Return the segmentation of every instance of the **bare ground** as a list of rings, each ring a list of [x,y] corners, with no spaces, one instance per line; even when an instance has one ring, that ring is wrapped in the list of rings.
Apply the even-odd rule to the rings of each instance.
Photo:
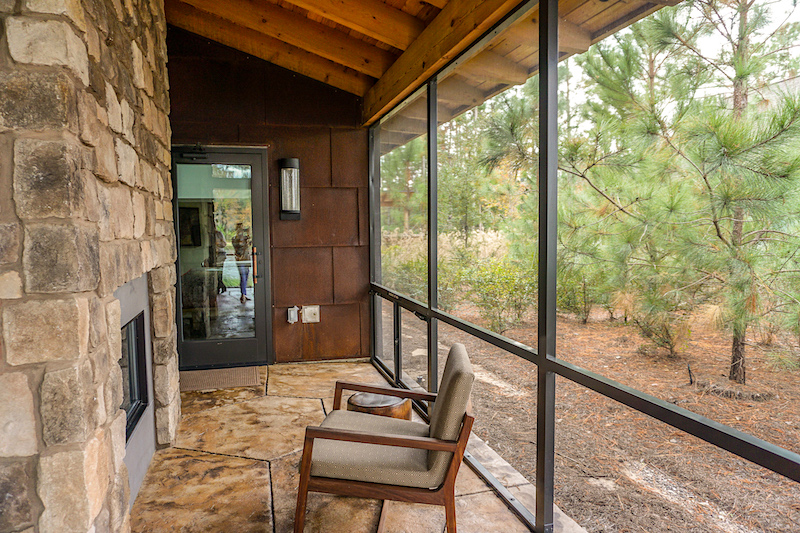
[[[560,377],[557,381],[555,500],[561,508],[590,532],[800,532],[800,485],[710,445]],[[599,319],[586,324],[569,317],[559,317],[557,341],[558,357],[795,452],[800,452],[800,372],[773,368],[766,348],[748,345],[748,385],[734,387],[724,378],[731,348],[724,334],[697,328],[683,354],[673,359],[639,347],[648,345],[631,326]],[[474,431],[530,480],[535,478],[536,366],[449,326],[440,325],[440,362],[453,342],[465,343],[476,370],[476,383],[473,395],[476,417]],[[424,322],[403,318],[404,371],[415,377],[424,375]],[[535,345],[535,324],[527,323],[504,334],[528,345]],[[456,314],[478,324],[481,319],[469,309],[459,309]],[[688,363],[701,386],[689,385]],[[728,391],[728,397],[721,396],[718,391]],[[391,325],[391,314],[383,322]]]

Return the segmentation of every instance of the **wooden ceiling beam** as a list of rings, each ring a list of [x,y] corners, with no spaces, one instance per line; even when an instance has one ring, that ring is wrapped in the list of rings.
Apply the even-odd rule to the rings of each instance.
[[[399,58],[389,68],[365,97],[363,120],[364,124],[370,124],[410,94],[435,72],[453,58],[514,8],[518,4],[518,0],[460,0],[448,2],[439,14]]]
[[[582,53],[588,50],[592,43],[592,37],[591,32],[561,17],[559,21],[559,51],[572,54]],[[503,35],[511,42],[520,45],[538,49],[538,10],[533,13],[532,17],[509,28]]]
[[[468,83],[468,81],[458,74],[452,74],[445,79],[438,83],[437,93],[440,100],[458,106],[468,105],[473,106],[480,105],[485,99],[485,94],[475,87]]]
[[[378,0],[286,0],[292,4],[298,6],[318,15],[401,50],[406,50],[425,28],[424,22],[411,15]]]
[[[307,51],[336,63],[340,64],[372,77],[380,78],[395,60],[395,55],[335,29],[283,8],[264,2],[255,2],[251,0],[184,0],[184,2],[198,9]]]
[[[273,38],[194,8],[177,0],[165,0],[165,9],[167,20],[172,25],[238,50],[300,74],[356,95],[363,96],[374,83],[374,79],[346,68],[316,55]]]
[[[392,117],[384,123],[381,126],[382,131],[413,134],[420,135],[427,132],[427,120],[423,119],[410,117],[399,114]]]
[[[474,57],[463,64],[458,66],[457,70],[459,74],[479,83],[485,81],[515,85],[525,83],[529,77],[528,70],[523,66],[499,54],[487,50],[479,53]]]

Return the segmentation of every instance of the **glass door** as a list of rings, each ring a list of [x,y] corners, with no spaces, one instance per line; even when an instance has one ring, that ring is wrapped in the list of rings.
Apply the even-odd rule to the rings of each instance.
[[[270,326],[267,310],[269,280],[267,255],[268,245],[268,214],[266,192],[266,154],[264,150],[242,149],[210,149],[204,150],[175,148],[173,156],[174,201],[178,252],[178,321],[180,366],[181,370],[267,364]]]

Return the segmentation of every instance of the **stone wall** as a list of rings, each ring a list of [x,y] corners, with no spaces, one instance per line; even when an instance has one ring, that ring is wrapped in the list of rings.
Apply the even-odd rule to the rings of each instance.
[[[172,442],[180,414],[174,320],[175,242],[172,219],[166,53],[163,1],[157,0],[0,0],[0,432],[0,532],[97,532],[130,530],[127,474],[122,460],[125,452],[125,412],[119,409],[123,397],[120,358],[120,306],[112,292],[124,283],[149,272],[155,370],[157,434],[161,446]]]

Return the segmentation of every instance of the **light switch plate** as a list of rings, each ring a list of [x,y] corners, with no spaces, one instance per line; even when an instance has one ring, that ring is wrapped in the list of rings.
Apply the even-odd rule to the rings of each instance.
[[[301,311],[302,315],[302,323],[316,323],[320,322],[320,312],[319,305],[315,305],[311,306],[303,306]]]

